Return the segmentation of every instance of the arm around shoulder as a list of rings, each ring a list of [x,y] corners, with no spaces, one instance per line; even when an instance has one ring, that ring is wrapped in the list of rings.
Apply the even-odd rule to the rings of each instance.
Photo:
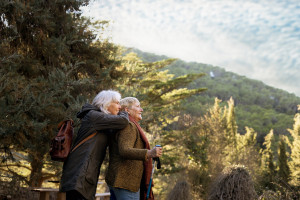
[[[99,131],[101,130],[110,129],[117,129],[119,130],[125,128],[128,124],[129,122],[128,117],[128,113],[123,111],[124,112],[121,112],[117,115],[106,114],[102,112],[98,112],[93,114],[92,119],[93,117],[92,121],[95,129]]]

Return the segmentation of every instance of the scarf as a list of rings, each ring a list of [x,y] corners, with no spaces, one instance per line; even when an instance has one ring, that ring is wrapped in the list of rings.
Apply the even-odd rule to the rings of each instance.
[[[144,167],[143,176],[140,189],[141,196],[141,200],[146,200],[146,197],[148,189],[152,171],[152,158],[148,158],[148,160],[143,162]],[[149,150],[150,150],[150,146],[147,138],[143,130],[137,122],[129,115],[129,120],[135,124],[138,129],[140,135],[145,145],[145,148]],[[154,200],[154,196],[152,190],[152,188],[154,185],[152,180],[151,188],[150,193],[148,200]]]

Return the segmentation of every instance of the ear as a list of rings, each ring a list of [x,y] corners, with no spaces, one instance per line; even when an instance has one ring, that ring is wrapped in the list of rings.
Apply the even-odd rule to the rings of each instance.
[[[128,107],[125,107],[125,111],[128,112],[129,112]]]

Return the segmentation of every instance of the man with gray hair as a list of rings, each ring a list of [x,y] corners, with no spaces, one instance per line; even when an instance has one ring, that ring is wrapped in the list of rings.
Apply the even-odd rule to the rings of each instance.
[[[124,128],[128,125],[128,116],[127,112],[119,112],[121,107],[119,102],[121,98],[121,96],[119,92],[111,90],[104,90],[97,94],[92,103],[93,104],[86,103],[77,114],[77,118],[81,119],[81,125],[73,145],[73,148],[79,144],[84,140],[90,138],[80,145],[70,153],[64,164],[60,186],[60,192],[66,192],[66,200],[91,200],[95,198],[96,191],[100,169],[106,153],[106,149],[108,145],[108,135]]]

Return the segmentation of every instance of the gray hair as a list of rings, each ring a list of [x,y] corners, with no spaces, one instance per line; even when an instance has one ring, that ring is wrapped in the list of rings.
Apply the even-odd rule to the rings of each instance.
[[[121,110],[125,110],[125,108],[131,108],[134,103],[139,102],[139,100],[137,98],[133,97],[126,97],[120,100]]]
[[[106,109],[110,106],[111,102],[116,102],[120,101],[121,97],[121,94],[119,92],[111,90],[104,90],[100,92],[99,92],[94,99],[93,98],[92,105],[93,105],[99,108],[100,108],[101,111],[107,114],[110,114],[110,112]]]

